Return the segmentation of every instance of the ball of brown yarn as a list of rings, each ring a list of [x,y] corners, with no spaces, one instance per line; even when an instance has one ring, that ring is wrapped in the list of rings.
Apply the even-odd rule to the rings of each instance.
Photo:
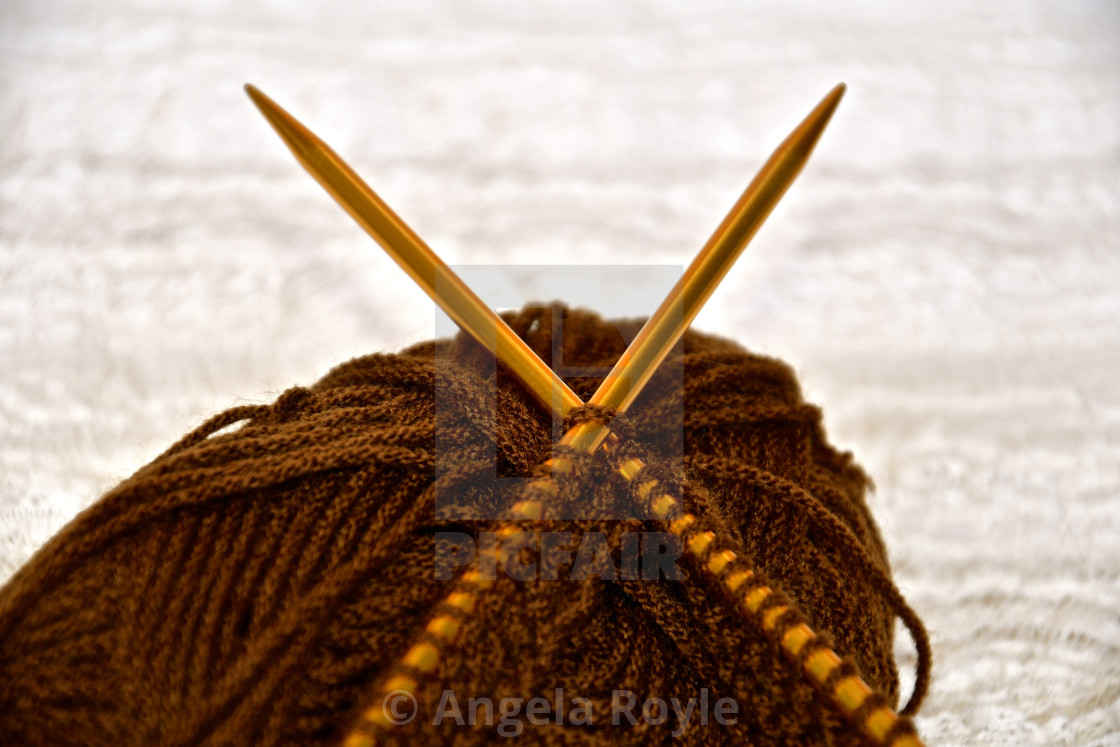
[[[341,365],[312,387],[289,389],[271,406],[237,407],[210,420],[78,516],[0,590],[0,744],[337,744],[373,694],[377,683],[420,633],[449,582],[434,579],[435,532],[493,530],[491,522],[436,520],[435,396],[440,391],[440,449],[441,496],[461,494],[465,504],[507,508],[515,491],[503,477],[531,474],[552,449],[552,422],[501,369],[497,372],[497,426],[487,419],[485,401],[495,395],[486,354],[463,335],[389,355],[371,355]],[[443,689],[460,697],[553,697],[554,688],[594,701],[594,726],[526,726],[523,738],[535,743],[669,744],[676,726],[612,726],[606,717],[612,690],[627,689],[639,697],[732,697],[739,705],[736,725],[690,726],[680,739],[687,744],[860,744],[859,736],[766,639],[682,558],[680,581],[515,581],[501,575],[464,627],[460,644],[420,692],[420,718],[393,735],[405,743],[488,743],[498,739],[494,726],[432,726],[430,718]],[[714,524],[856,665],[869,683],[896,701],[900,685],[892,654],[893,620],[900,612],[883,544],[863,497],[870,482],[850,458],[825,442],[819,410],[803,402],[790,368],[721,339],[690,332],[683,343],[683,389],[669,377],[656,377],[626,419],[626,434],[651,465],[677,450],[685,455],[678,483],[688,508]],[[638,323],[607,324],[590,313],[565,310],[563,353],[567,365],[610,366]],[[544,361],[552,360],[552,307],[529,307],[506,318]],[[608,533],[616,553],[619,532],[662,528],[655,521],[542,522],[542,530]],[[591,459],[592,500],[616,500],[623,491],[602,462]],[[599,380],[573,378],[568,384],[586,400]],[[665,417],[683,398],[684,428]],[[929,645],[915,620],[908,621],[920,648]],[[920,701],[926,678],[924,665],[914,692]]]

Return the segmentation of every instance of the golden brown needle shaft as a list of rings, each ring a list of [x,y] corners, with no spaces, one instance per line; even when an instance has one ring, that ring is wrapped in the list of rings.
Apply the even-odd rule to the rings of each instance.
[[[740,254],[800,172],[835,110],[845,90],[845,85],[841,83],[834,88],[784,141],[771,156],[658,309],[643,327],[589,402],[622,411],[627,409],[688,327]],[[601,445],[609,430],[595,423],[584,423],[568,431],[560,442],[580,450],[593,451]]]
[[[364,182],[330,147],[254,86],[248,84],[244,87],[250,97],[302,165],[319,183],[437,304],[458,326],[496,355],[555,418],[561,419],[571,408],[583,404],[578,396],[485,304],[468,287]]]
[[[490,308],[486,306],[392,210],[325,143],[255,87],[245,85],[249,95],[301,163],[335,200],[372,236],[457,325],[494,353],[557,419],[582,402]],[[846,89],[842,83],[833,89],[772,155],[664,301],[637,336],[591,399],[591,403],[624,411],[629,407],[802,169]],[[594,451],[609,436],[609,429],[591,422],[568,430],[561,442],[581,450]]]

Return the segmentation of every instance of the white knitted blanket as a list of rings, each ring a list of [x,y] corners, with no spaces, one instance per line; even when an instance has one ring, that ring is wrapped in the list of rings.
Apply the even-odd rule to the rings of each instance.
[[[328,139],[448,262],[470,264],[686,264],[773,147],[834,83],[851,87],[814,159],[695,325],[793,363],[838,445],[854,451],[879,484],[871,504],[887,535],[898,582],[932,630],[936,655],[933,690],[917,724],[930,744],[1120,745],[1120,8],[1114,2],[1016,3],[988,11],[975,2],[895,3],[412,2],[398,5],[178,2],[154,11],[133,0],[12,2],[0,4],[0,582],[75,514],[207,416],[239,402],[263,402],[357,354],[395,349],[433,334],[434,307],[304,174],[244,97],[240,85],[252,80]],[[899,658],[912,668],[911,646],[900,634]]]

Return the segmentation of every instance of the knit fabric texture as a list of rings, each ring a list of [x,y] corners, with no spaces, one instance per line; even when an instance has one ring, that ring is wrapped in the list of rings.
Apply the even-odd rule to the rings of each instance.
[[[517,499],[518,484],[553,453],[552,419],[472,339],[462,336],[344,363],[310,388],[291,388],[270,405],[236,407],[211,419],[75,518],[0,590],[0,744],[337,744],[425,625],[452,582],[435,578],[437,532],[492,532],[498,521],[471,519],[466,507],[486,506],[497,516]],[[403,744],[485,744],[499,739],[495,724],[431,724],[442,692],[477,698],[583,697],[594,704],[594,724],[526,725],[521,738],[531,743],[857,745],[862,737],[686,555],[680,558],[680,580],[513,579],[501,573],[462,625],[457,644],[418,692],[419,717],[388,736]],[[803,401],[790,367],[718,338],[690,332],[671,361],[684,376],[656,376],[629,412],[615,421],[629,452],[640,456],[804,617],[891,704],[898,705],[899,680],[892,654],[894,620],[901,615],[918,645],[922,660],[910,711],[921,701],[928,677],[928,640],[891,582],[885,547],[864,499],[870,482],[848,454],[835,451],[825,439],[819,410]],[[529,306],[504,318],[545,362],[553,360],[553,314],[563,313],[562,354],[566,366],[610,366],[641,322],[604,322],[593,314],[554,306]],[[608,715],[616,689],[645,698],[697,698],[701,692],[738,703],[737,723],[682,726],[673,714],[662,725],[613,725]],[[579,460],[582,488],[557,499],[605,504],[626,499],[627,490],[601,454]],[[638,519],[542,521],[533,529],[571,533],[574,548],[586,532],[604,532],[617,559],[622,532],[666,531],[663,522]],[[585,401],[601,381],[590,377],[567,380]]]

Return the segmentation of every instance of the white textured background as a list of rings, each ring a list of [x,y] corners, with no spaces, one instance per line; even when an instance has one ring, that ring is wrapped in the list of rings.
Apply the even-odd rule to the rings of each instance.
[[[840,79],[851,87],[815,158],[696,325],[793,362],[838,444],[855,451],[880,485],[872,504],[889,538],[898,579],[935,636],[935,683],[918,725],[931,744],[1120,744],[1120,6],[1116,3],[934,3],[615,3],[413,2],[396,6],[185,2],[155,10],[128,0],[73,4],[5,1],[0,7],[0,579],[6,578],[73,515],[208,415],[241,401],[262,402],[354,355],[399,347],[431,335],[433,307],[297,166],[242,94],[241,83],[253,80],[332,143],[447,260],[454,263],[686,263],[774,145]]]

